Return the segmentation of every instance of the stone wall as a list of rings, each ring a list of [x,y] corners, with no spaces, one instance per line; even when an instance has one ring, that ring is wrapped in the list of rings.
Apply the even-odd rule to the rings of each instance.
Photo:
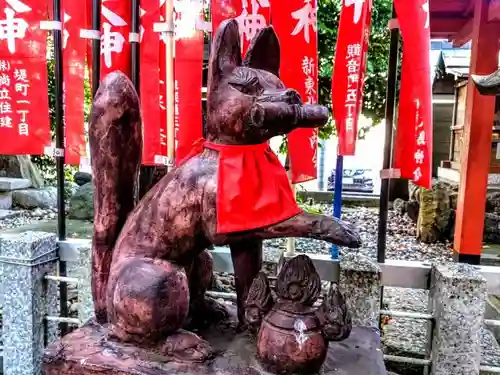
[[[432,243],[440,241],[453,241],[455,222],[455,213],[457,208],[458,188],[458,184],[434,180],[430,191],[419,187],[410,182],[410,200],[406,202],[400,199],[395,200],[393,206],[396,211],[403,215],[408,215],[417,225],[417,238],[423,242],[428,243]],[[484,241],[488,243],[500,243],[500,192],[491,192],[487,195],[484,231]]]

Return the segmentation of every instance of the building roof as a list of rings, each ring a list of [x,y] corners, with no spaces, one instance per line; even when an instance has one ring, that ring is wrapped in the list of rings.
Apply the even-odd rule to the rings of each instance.
[[[470,63],[470,42],[461,47],[457,48],[453,47],[452,43],[445,40],[440,39],[431,41],[430,60],[432,78],[436,78],[436,75],[451,74],[457,76],[467,76]]]
[[[454,39],[471,19],[473,15],[475,0],[430,0],[429,3],[430,16],[431,36],[433,38],[442,38],[450,40]]]
[[[460,47],[453,47],[452,43],[445,40],[431,40],[431,68],[436,72],[444,74],[450,74],[462,78],[466,78],[469,74],[471,51],[471,41]]]
[[[441,51],[440,62],[441,63],[445,73],[451,74],[460,77],[467,77],[469,73],[471,50],[462,50],[458,49],[456,50],[445,50]]]

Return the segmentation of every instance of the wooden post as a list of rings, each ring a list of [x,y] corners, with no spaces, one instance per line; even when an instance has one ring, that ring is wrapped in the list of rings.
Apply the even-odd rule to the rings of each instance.
[[[454,245],[454,253],[456,261],[474,264],[479,264],[482,246],[485,207],[490,160],[495,101],[494,97],[481,96],[470,79],[470,74],[490,74],[498,69],[498,53],[499,47],[498,40],[500,32],[494,24],[488,22],[488,0],[477,0],[475,5],[472,36],[472,48],[467,92],[466,113],[464,129],[464,145],[461,163],[461,177],[456,218]]]
[[[454,102],[452,118],[451,131],[450,143],[449,156],[448,161],[452,162],[453,158],[455,149],[455,131],[453,128],[456,126],[458,109],[458,99],[459,99],[457,83],[455,77],[454,88]]]

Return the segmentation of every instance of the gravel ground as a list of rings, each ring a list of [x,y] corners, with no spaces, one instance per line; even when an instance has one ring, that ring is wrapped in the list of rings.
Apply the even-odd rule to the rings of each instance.
[[[9,216],[0,220],[0,229],[8,229],[17,228],[22,226],[31,224],[34,222],[42,220],[49,220],[57,218],[57,209],[40,209],[38,208],[34,210],[15,210],[11,212],[13,216]]]
[[[447,244],[421,244],[415,240],[415,226],[408,217],[402,217],[389,210],[388,220],[386,257],[390,259],[429,261],[440,263],[451,261],[452,257]],[[363,241],[362,249],[341,249],[341,252],[353,252],[360,253],[376,260],[377,248],[378,218],[378,208],[371,208],[357,207],[355,208],[344,208],[342,215],[342,220],[351,224],[358,230]],[[331,246],[323,241],[304,239],[297,239],[296,244],[297,251],[316,254],[328,254]],[[265,257],[272,258],[277,249],[283,250],[286,246],[286,239],[266,240]],[[317,206],[326,214],[331,215],[332,210],[331,206]]]
[[[428,245],[417,242],[415,238],[415,226],[408,217],[401,217],[390,210],[388,220],[386,257],[390,259],[427,261],[435,263],[444,263],[452,261],[449,245],[445,243]],[[385,328],[383,334],[384,349],[386,353],[411,355],[420,357],[425,353],[426,341],[426,322],[394,317]],[[378,226],[378,209],[357,207],[344,209],[342,219],[357,228],[363,240],[363,245],[361,249],[341,249],[341,254],[352,251],[376,259],[377,236]],[[398,288],[384,288],[384,300],[388,308],[400,311],[419,312],[427,312],[428,291]],[[45,219],[53,219],[57,216],[55,210],[36,210],[34,211],[21,211],[14,217],[0,220],[0,230],[32,223],[33,221]],[[490,331],[483,329],[483,363],[491,365],[500,366],[500,347]],[[273,272],[273,265],[286,247],[287,239],[265,240],[264,253],[265,266],[268,272]],[[312,254],[328,254],[330,250],[330,245],[322,241],[303,239],[296,239],[296,251]],[[234,280],[233,275],[218,273],[213,289],[220,291],[229,292],[234,292]],[[70,310],[76,314],[76,290],[70,290],[71,305]],[[331,214],[331,206],[315,206],[326,214]]]

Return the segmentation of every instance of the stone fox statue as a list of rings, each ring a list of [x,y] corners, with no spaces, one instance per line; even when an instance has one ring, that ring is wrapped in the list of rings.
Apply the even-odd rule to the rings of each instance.
[[[89,131],[93,177],[95,214],[92,265],[92,284],[97,321],[108,324],[110,337],[146,348],[150,348],[176,360],[203,361],[212,354],[209,344],[196,335],[184,330],[186,323],[213,316],[224,317],[224,309],[204,295],[212,280],[212,259],[208,249],[213,245],[229,245],[234,266],[239,321],[243,324],[245,319],[244,304],[250,286],[261,268],[262,240],[289,236],[313,238],[344,246],[360,247],[360,237],[346,224],[331,217],[306,213],[299,209],[290,193],[291,189],[283,168],[267,144],[270,137],[286,134],[299,127],[319,127],[327,122],[328,111],[324,106],[302,104],[298,92],[286,88],[279,78],[280,54],[278,38],[272,28],[265,28],[255,38],[242,62],[237,21],[229,20],[222,23],[215,35],[209,65],[207,137],[193,147],[193,153],[165,176],[136,204],[135,200],[142,147],[141,117],[138,97],[130,81],[121,72],[110,73],[102,82],[94,100]]]

